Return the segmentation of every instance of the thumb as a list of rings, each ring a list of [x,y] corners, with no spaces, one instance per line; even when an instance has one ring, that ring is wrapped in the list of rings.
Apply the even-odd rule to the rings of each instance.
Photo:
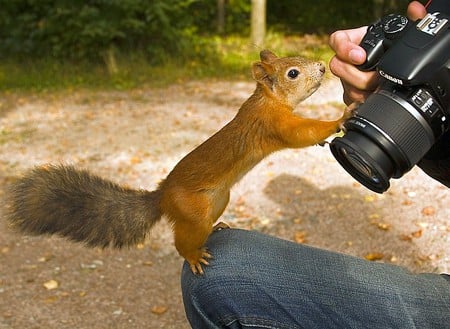
[[[407,10],[407,14],[409,18],[413,21],[415,21],[424,17],[427,13],[426,9],[420,2],[416,1],[412,1],[408,6]]]

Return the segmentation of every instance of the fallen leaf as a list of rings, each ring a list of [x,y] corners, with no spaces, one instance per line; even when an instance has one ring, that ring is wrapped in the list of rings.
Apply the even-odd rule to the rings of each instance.
[[[418,231],[411,232],[410,234],[402,234],[400,235],[400,239],[404,241],[410,241],[415,238],[420,238],[422,235],[422,230],[418,230]]]
[[[38,262],[47,262],[53,258],[54,256],[50,254],[48,255],[46,255],[38,258]]]
[[[398,237],[400,237],[400,240],[405,241],[410,241],[412,240],[412,236],[407,234],[402,234]]]
[[[118,309],[116,310],[111,314],[118,316],[123,314],[123,310],[122,309]]]
[[[377,226],[379,229],[384,230],[385,230],[385,231],[390,229],[391,227],[391,225],[386,223],[378,223]]]
[[[156,305],[151,308],[151,311],[153,314],[160,315],[164,314],[168,309],[168,307],[163,305]]]
[[[366,195],[364,196],[364,200],[366,203],[370,203],[375,201],[375,196],[371,195]]]
[[[300,243],[305,243],[306,241],[306,235],[307,235],[306,231],[297,231],[296,233],[295,231],[294,238],[295,242]]]
[[[42,285],[48,290],[52,290],[58,288],[59,284],[56,280],[50,280],[46,282]]]
[[[422,209],[422,214],[425,216],[430,216],[435,215],[436,211],[434,207],[430,206],[426,207]]]
[[[371,261],[375,261],[380,260],[384,258],[384,254],[377,252],[372,252],[374,253],[369,253],[364,256],[365,259]]]
[[[412,232],[411,235],[413,238],[420,238],[422,235],[422,230],[417,230],[419,231]]]
[[[378,229],[386,231],[390,229],[391,228],[391,224],[387,223],[381,222],[372,221],[371,224],[376,226]]]
[[[51,296],[47,298],[46,298],[44,302],[47,304],[51,304],[57,302],[59,300],[58,296]]]
[[[428,228],[430,224],[426,222],[420,222],[416,224],[418,226],[424,229]]]
[[[439,258],[439,256],[435,254],[432,254],[428,256],[428,259],[431,260],[435,260]]]
[[[134,165],[142,163],[142,159],[139,157],[135,156],[130,159],[130,164],[133,165]]]

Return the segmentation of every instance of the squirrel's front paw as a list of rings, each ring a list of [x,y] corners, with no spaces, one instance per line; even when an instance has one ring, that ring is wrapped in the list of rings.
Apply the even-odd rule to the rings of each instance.
[[[227,223],[220,221],[222,222],[219,222],[213,226],[213,231],[218,231],[223,229],[227,229],[231,227]]]
[[[341,118],[339,126],[340,130],[344,131],[345,133],[345,129],[344,125],[347,120],[351,117],[355,115],[360,104],[359,102],[353,102],[353,103],[346,107],[346,108],[342,117]]]

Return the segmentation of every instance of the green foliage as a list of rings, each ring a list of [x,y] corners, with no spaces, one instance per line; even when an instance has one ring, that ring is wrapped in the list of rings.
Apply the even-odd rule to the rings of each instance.
[[[204,44],[200,36],[213,36],[217,34],[217,1],[205,0],[0,0],[0,58],[13,57],[11,58],[47,57],[61,60],[99,62],[104,62],[114,74],[116,57],[121,54],[136,52],[143,54],[151,64],[160,64],[169,59],[186,60],[205,56]],[[313,3],[308,0],[267,0],[267,17],[269,29],[283,32],[306,33],[327,33],[338,28],[367,24],[374,20],[375,8],[388,3],[392,10],[405,10],[408,0],[337,1],[325,0]],[[224,35],[249,36],[249,23],[251,4],[250,0],[226,0],[225,5],[225,18]]]
[[[225,24],[222,35],[218,36],[217,1],[207,0],[0,0],[0,90],[16,88],[39,90],[83,87],[130,88],[144,84],[159,85],[191,78],[249,76],[249,63],[257,60],[259,49],[250,45],[249,34],[251,0],[225,0]],[[367,24],[386,11],[403,12],[409,0],[393,0],[345,1],[325,0],[313,2],[309,0],[267,0],[267,17],[269,32],[266,39],[266,45],[280,55],[302,54],[327,61],[330,52],[326,45],[326,33],[339,29]],[[308,37],[310,33],[324,37]]]
[[[60,59],[102,61],[106,52],[115,51],[125,52],[137,50],[146,54],[150,62],[159,63],[165,59],[167,53],[180,53],[191,44],[194,29],[191,16],[184,13],[194,0],[59,0],[1,0],[0,5],[1,10],[0,23],[0,53],[4,56],[46,56]]]
[[[77,63],[64,62],[49,58],[42,58],[25,61],[18,61],[11,59],[0,61],[0,91],[17,90],[25,90],[41,92],[87,88],[92,89],[117,89],[121,90],[145,86],[160,87],[173,83],[182,83],[189,80],[202,79],[251,79],[251,64],[259,59],[259,53],[260,49],[249,44],[249,39],[236,36],[219,38],[214,36],[199,38],[200,48],[203,55],[189,60],[181,61],[173,57],[167,59],[164,63],[157,65],[150,65],[145,55],[136,52],[117,56],[117,66],[121,69],[114,75],[109,74],[107,67],[101,63],[91,63],[87,62]],[[332,52],[327,45],[327,38],[318,36],[288,37],[275,33],[269,33],[267,40],[270,48],[280,56],[301,55],[326,62],[331,58]]]

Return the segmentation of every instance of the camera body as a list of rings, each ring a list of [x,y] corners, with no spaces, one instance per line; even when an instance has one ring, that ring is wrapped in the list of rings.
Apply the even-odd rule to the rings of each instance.
[[[358,181],[375,192],[382,193],[390,187],[390,178],[399,178],[417,164],[444,133],[450,130],[450,15],[441,11],[429,14],[420,21],[412,22],[404,16],[393,14],[384,17],[369,27],[360,45],[367,51],[367,61],[358,68],[364,71],[377,70],[381,78],[380,88],[369,96],[363,104],[359,105],[354,116],[347,120],[344,126],[346,132],[344,136],[335,138],[330,144],[331,151],[340,164]],[[448,4],[442,6],[448,11]]]

